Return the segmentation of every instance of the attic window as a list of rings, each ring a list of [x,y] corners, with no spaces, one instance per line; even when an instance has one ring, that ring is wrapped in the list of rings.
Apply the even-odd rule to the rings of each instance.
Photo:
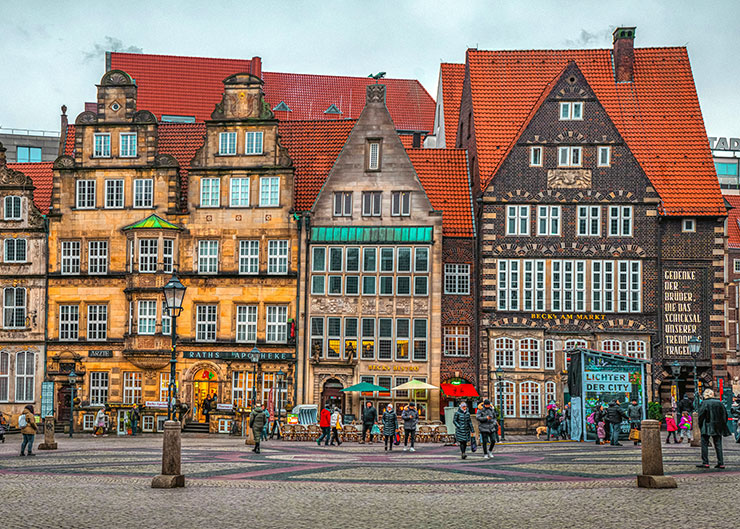
[[[160,122],[179,123],[195,123],[196,121],[194,116],[170,115],[162,115]]]
[[[366,164],[367,170],[376,171],[380,169],[380,163],[381,149],[380,140],[368,140],[367,147]]]
[[[342,113],[337,107],[335,104],[331,104],[324,112],[326,114],[342,114]]]
[[[279,111],[292,112],[292,111],[284,101],[282,101],[272,109],[274,110],[272,111]]]

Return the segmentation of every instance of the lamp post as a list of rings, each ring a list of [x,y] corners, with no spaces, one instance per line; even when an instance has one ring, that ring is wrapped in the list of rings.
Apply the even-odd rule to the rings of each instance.
[[[499,388],[499,423],[501,431],[501,441],[505,441],[504,414],[504,407],[503,376],[504,370],[500,367],[496,369],[496,376]]]
[[[674,380],[673,384],[675,385],[676,389],[676,396],[675,400],[678,401],[679,394],[678,387],[679,377],[681,370],[681,364],[677,361],[675,361],[669,366]],[[676,403],[672,402],[671,404],[673,405]]]
[[[182,310],[182,305],[186,288],[180,281],[174,272],[168,283],[163,288],[165,303],[165,307],[171,319],[171,348],[170,371],[170,378],[168,386],[168,420],[172,421],[175,419],[174,404],[177,395],[176,374],[177,353],[176,352],[176,321]]]
[[[281,369],[276,373],[277,381],[277,391],[276,406],[277,404],[276,416],[279,417],[282,410],[281,402],[282,386],[282,381],[286,374]]]
[[[77,380],[77,376],[73,369],[68,375],[68,379],[70,384],[70,414],[69,437],[72,438],[73,436],[74,420],[74,405],[75,391],[75,387]]]
[[[261,354],[256,345],[248,354],[248,358],[253,364],[253,379],[252,402],[252,408],[253,410],[256,403],[257,372]]]
[[[697,410],[700,403],[700,397],[698,388],[697,369],[697,361],[700,353],[702,341],[701,336],[695,335],[688,340],[689,349],[693,362],[693,373],[694,395],[694,410]]]

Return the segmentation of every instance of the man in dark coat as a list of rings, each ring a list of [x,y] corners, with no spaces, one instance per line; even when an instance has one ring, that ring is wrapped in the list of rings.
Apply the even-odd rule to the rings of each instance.
[[[249,425],[252,430],[252,434],[255,442],[255,446],[252,451],[258,454],[260,453],[261,436],[263,429],[266,424],[267,420],[265,413],[260,404],[257,403],[250,415],[249,421]]]
[[[383,427],[383,434],[386,451],[392,451],[393,446],[395,439],[396,431],[398,427],[398,419],[392,405],[388,404],[382,417]]]
[[[484,458],[488,459],[493,457],[493,449],[496,441],[498,429],[498,422],[493,408],[489,399],[485,399],[482,406],[477,410],[476,417],[479,422],[479,430],[481,434]]]
[[[371,402],[368,401],[365,408],[362,411],[362,436],[360,444],[364,444],[367,435],[369,434],[369,442],[372,444],[373,440],[372,428],[377,421],[377,411]]]
[[[460,447],[461,453],[461,459],[467,459],[466,450],[467,445],[470,441],[471,437],[471,433],[473,430],[472,420],[469,412],[468,411],[466,402],[462,402],[453,417],[453,423],[455,427],[455,437]]]
[[[701,450],[702,464],[696,466],[700,468],[709,468],[708,450],[710,437],[714,445],[718,462],[715,468],[721,469],[725,468],[724,464],[722,444],[722,437],[731,435],[727,424],[728,419],[726,410],[724,406],[719,400],[715,398],[714,393],[711,389],[704,390],[704,400],[701,404],[698,411],[698,418],[701,435]]]
[[[415,445],[415,437],[419,416],[418,412],[416,409],[415,403],[410,403],[403,411],[401,416],[404,424],[404,446],[403,451],[406,451],[409,439],[410,439],[410,451],[415,452],[414,443]]]
[[[684,394],[682,399],[678,403],[677,408],[679,418],[683,413],[684,411],[688,411],[689,413],[693,413],[694,409],[692,401],[689,399],[687,394]]]
[[[627,420],[627,415],[621,407],[619,401],[616,400],[609,403],[609,406],[606,412],[606,420],[610,425],[610,434],[611,432],[610,443],[613,446],[623,446],[619,442],[619,435],[621,431],[621,423],[625,420]]]

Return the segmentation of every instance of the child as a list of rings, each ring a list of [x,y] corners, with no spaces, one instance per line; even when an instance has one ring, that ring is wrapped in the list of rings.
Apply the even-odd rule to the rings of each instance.
[[[678,427],[676,423],[675,416],[672,414],[666,416],[665,421],[666,419],[666,424],[668,435],[666,440],[666,444],[670,444],[670,439],[673,435],[674,443],[678,444],[679,442],[677,436]]]
[[[606,435],[605,423],[602,421],[598,423],[597,430],[597,434],[599,442],[600,445],[605,443]]]
[[[681,433],[679,444],[686,437],[687,442],[691,440],[692,420],[691,415],[689,411],[683,411],[679,424],[679,426]]]

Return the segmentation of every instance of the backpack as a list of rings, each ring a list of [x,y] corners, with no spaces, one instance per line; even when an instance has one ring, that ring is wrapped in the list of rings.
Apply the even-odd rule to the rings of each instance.
[[[25,414],[21,414],[18,419],[18,424],[19,428],[25,428],[27,425],[27,420],[25,416]]]

